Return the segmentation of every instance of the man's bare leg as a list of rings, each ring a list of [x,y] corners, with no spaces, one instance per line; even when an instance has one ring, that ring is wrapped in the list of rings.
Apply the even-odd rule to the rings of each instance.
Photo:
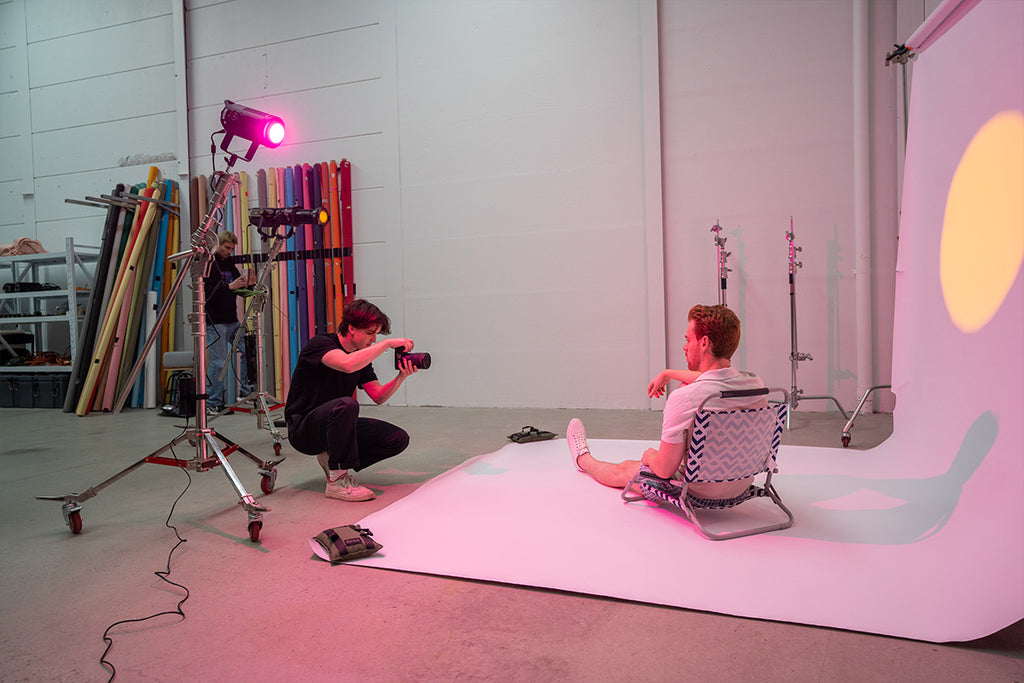
[[[628,460],[618,463],[612,463],[596,459],[588,452],[577,460],[587,474],[603,485],[621,489],[626,487],[636,474],[640,467],[640,461],[634,460]]]
[[[615,488],[625,488],[636,474],[642,463],[637,460],[628,460],[617,463],[608,462],[596,459],[591,453],[586,438],[582,422],[574,418],[567,429],[567,440],[569,444],[570,452],[578,469],[586,473],[603,485]]]

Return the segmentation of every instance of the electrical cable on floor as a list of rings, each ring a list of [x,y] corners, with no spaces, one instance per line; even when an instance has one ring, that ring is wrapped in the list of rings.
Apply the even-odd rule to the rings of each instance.
[[[100,658],[100,665],[110,669],[109,683],[116,677],[116,670],[112,662],[106,659],[113,645],[113,639],[109,634],[110,630],[119,625],[144,622],[161,616],[178,614],[181,618],[178,624],[186,618],[181,606],[188,600],[190,593],[186,586],[172,581],[167,578],[171,571],[170,565],[172,557],[177,548],[187,541],[170,522],[177,504],[189,489],[192,481],[190,475],[171,447],[170,452],[188,479],[185,487],[173,502],[164,525],[173,530],[178,541],[170,551],[167,558],[166,570],[153,572],[156,576],[166,583],[184,590],[185,595],[177,604],[175,609],[157,613],[143,618],[121,620],[109,625],[103,633],[103,640],[108,644]]]

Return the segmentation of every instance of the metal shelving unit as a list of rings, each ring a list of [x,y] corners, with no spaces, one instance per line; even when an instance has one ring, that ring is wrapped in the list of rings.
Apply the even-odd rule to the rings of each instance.
[[[79,305],[84,308],[96,275],[85,266],[98,262],[100,247],[76,245],[72,237],[66,237],[64,252],[57,252],[0,257],[0,283],[35,283],[53,279],[62,288],[27,292],[0,292],[0,328],[5,332],[32,332],[34,351],[42,351],[44,327],[48,325],[68,325],[70,349],[69,357],[73,360],[77,356],[79,328],[83,315],[79,311]],[[0,366],[0,373],[71,373],[72,365]],[[15,351],[0,335],[0,343],[13,355],[17,355]],[[56,271],[62,268],[59,278]]]

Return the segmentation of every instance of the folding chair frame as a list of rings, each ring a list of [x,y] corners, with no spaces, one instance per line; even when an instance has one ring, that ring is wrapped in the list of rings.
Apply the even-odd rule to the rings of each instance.
[[[765,468],[753,474],[767,473],[763,486],[751,485],[747,492],[735,498],[723,500],[707,500],[695,498],[687,493],[688,482],[664,479],[657,476],[644,464],[623,491],[621,497],[626,503],[646,499],[663,506],[669,506],[681,512],[697,529],[708,540],[726,540],[785,529],[794,525],[794,516],[782,501],[772,482],[778,446],[778,441],[771,444],[769,452],[764,459]],[[703,509],[730,509],[754,497],[767,497],[786,514],[787,520],[761,526],[728,532],[716,533],[709,531],[700,520],[696,510]],[[704,404],[712,399],[746,398],[769,394],[776,391],[783,393],[783,402],[765,409],[775,409],[777,416],[777,424],[785,424],[788,407],[788,392],[783,388],[724,391],[705,399],[698,408],[697,415],[704,411]],[[696,454],[688,432],[686,461],[682,464],[685,469]],[[639,490],[640,494],[633,493],[634,486]],[[700,476],[698,469],[693,476]]]

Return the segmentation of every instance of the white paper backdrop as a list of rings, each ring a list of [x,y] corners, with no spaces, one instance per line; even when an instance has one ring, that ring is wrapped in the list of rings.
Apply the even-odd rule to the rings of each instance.
[[[870,452],[784,446],[777,485],[798,521],[787,531],[719,543],[706,541],[673,515],[641,505],[622,505],[615,491],[599,486],[571,468],[564,440],[513,447],[469,461],[363,521],[385,545],[383,554],[360,561],[369,565],[561,589],[745,616],[829,626],[940,642],[969,640],[988,635],[1024,617],[1024,279],[1021,274],[1024,222],[1016,212],[1024,203],[1024,184],[1000,182],[1024,165],[1024,3],[984,1],[917,59],[911,112],[897,288],[893,378],[897,402],[892,438]],[[625,441],[593,441],[595,456],[610,460],[636,457],[646,443]],[[970,287],[966,300],[989,312],[980,323],[955,302]],[[960,202],[979,207],[959,220],[949,208]],[[973,167],[968,161],[987,146],[993,155]],[[999,171],[972,184],[966,175]],[[438,533],[451,535],[452,543],[437,544]]]

